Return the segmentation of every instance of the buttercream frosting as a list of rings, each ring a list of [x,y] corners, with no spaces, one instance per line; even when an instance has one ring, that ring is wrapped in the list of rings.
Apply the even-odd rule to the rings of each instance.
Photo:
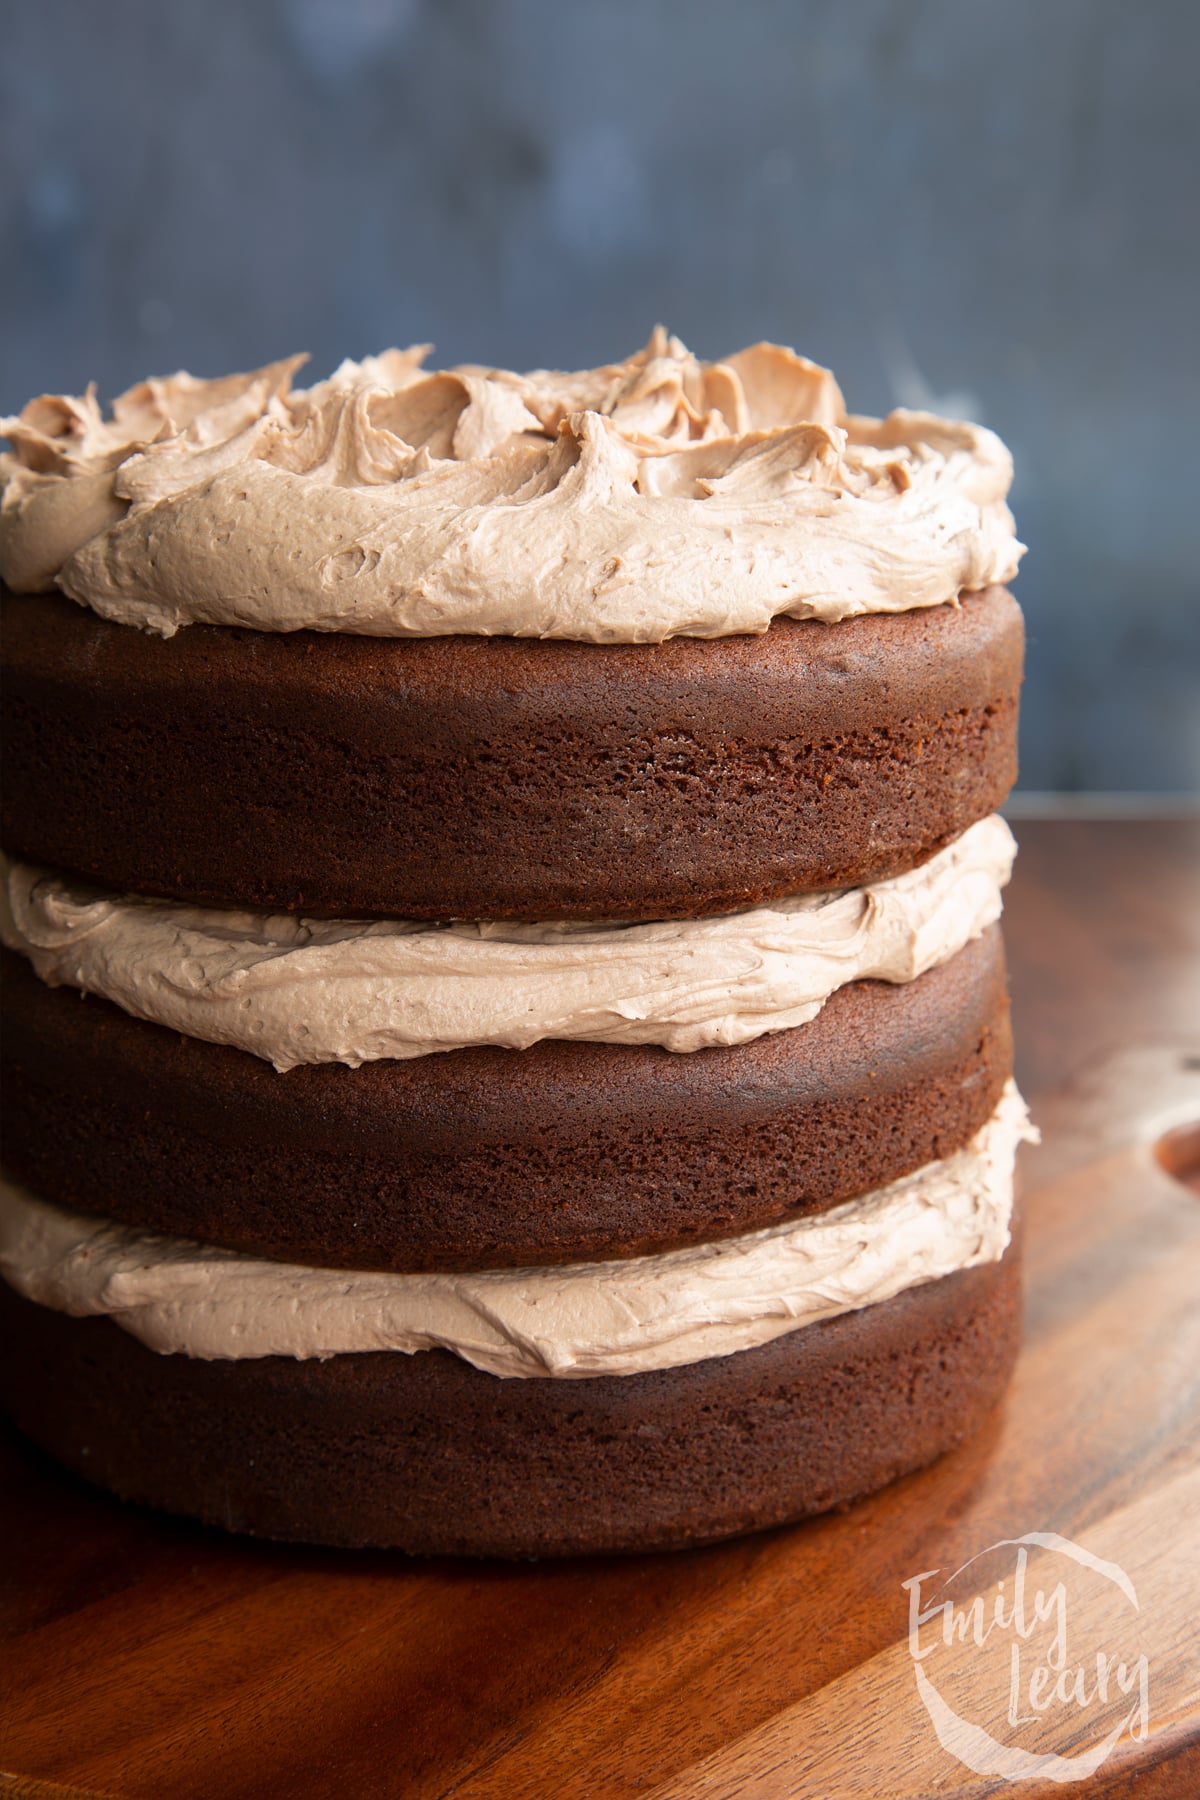
[[[500,1377],[569,1377],[628,1374],[678,1366],[748,1349],[808,1324],[884,1300],[907,1288],[1002,1256],[1009,1240],[1016,1148],[1034,1135],[1016,1088],[1009,1083],[992,1118],[960,1152],[828,1212],[727,1240],[624,1261],[474,1273],[400,1274],[336,1271],[270,1262],[176,1238],[151,1235],[55,1207],[7,1185],[0,1187],[0,1273],[19,1294],[74,1316],[105,1314],[155,1351],[213,1360],[277,1355],[306,1359],[359,1351],[415,1352],[439,1346]]]
[[[661,329],[628,361],[578,373],[509,371],[471,366],[425,371],[425,346],[348,363],[308,390],[291,387],[301,357],[211,382],[182,374],[141,383],[120,396],[106,418],[94,396],[42,396],[0,425],[13,447],[0,461],[0,576],[16,591],[61,590],[105,617],[169,636],[191,621],[398,637],[465,633],[631,642],[763,632],[777,615],[828,620],[932,606],[1013,576],[1021,551],[1006,502],[1012,471],[1007,448],[985,428],[903,410],[880,420],[848,414],[833,375],[782,347],[760,343],[716,363],[703,363]]]
[[[99,994],[134,1015],[202,1039],[232,1045],[270,1061],[281,1071],[303,1063],[401,1059],[478,1044],[524,1048],[546,1037],[662,1046],[683,1053],[803,1025],[846,982],[870,978],[905,983],[953,955],[997,919],[1016,847],[1006,823],[996,814],[976,824],[920,868],[858,889],[799,896],[732,914],[658,923],[430,923],[325,920],[198,908],[170,902],[107,895],[24,865],[0,861],[0,939],[29,958],[42,980]]]

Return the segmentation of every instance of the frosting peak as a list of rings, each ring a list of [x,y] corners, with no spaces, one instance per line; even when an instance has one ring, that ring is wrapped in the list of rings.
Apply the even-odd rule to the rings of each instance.
[[[43,396],[0,425],[14,448],[0,459],[0,576],[19,591],[61,590],[107,617],[168,635],[192,621],[395,636],[475,633],[641,642],[764,631],[776,614],[827,619],[935,605],[1013,575],[1020,552],[1006,503],[1012,464],[1002,443],[983,428],[900,411],[881,421],[850,416],[832,374],[783,347],[760,343],[717,363],[703,363],[660,328],[634,357],[589,371],[520,373],[471,365],[429,372],[423,346],[347,363],[308,390],[291,387],[302,357],[210,382],[182,374],[141,383],[119,397],[105,419],[90,388],[82,398]]]

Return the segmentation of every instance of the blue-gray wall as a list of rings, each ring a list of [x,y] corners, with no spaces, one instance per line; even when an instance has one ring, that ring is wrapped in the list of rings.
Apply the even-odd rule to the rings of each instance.
[[[96,378],[105,394],[154,369],[218,373],[307,347],[321,373],[342,356],[429,337],[445,360],[580,364],[629,351],[659,318],[710,357],[765,335],[832,364],[857,410],[928,400],[979,417],[1006,437],[1017,457],[1016,512],[1030,550],[1019,587],[1032,634],[1024,733],[1024,785],[1034,788],[1200,789],[1200,609],[1197,605],[1197,170],[1200,7],[1190,0],[536,0],[6,0],[0,7],[0,408]]]

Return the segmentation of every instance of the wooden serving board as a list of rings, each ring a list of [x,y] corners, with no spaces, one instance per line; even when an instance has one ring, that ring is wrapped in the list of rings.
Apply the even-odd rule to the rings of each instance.
[[[866,1797],[1062,1793],[1063,1757],[1087,1756],[1140,1697],[1110,1681],[1109,1703],[1035,1705],[1027,1682],[1046,1643],[999,1625],[988,1641],[938,1636],[938,1614],[917,1633],[924,1699],[909,1641],[909,1580],[922,1576],[921,1596],[957,1598],[961,1625],[973,1594],[993,1608],[1000,1578],[1014,1597],[1017,1540],[1030,1534],[1026,1584],[1070,1610],[1068,1672],[1104,1656],[1146,1669],[1146,1736],[1123,1733],[1093,1775],[1067,1785],[1082,1795],[1200,1796],[1200,1056],[1200,829],[1188,823],[1038,823],[1019,828],[1023,852],[1007,915],[1022,1075],[1044,1138],[1023,1160],[1029,1304],[1025,1348],[1007,1404],[973,1443],[843,1514],[689,1554],[506,1567],[257,1546],[121,1506],[72,1481],[11,1435],[0,1443],[4,1551],[0,1793],[142,1800],[354,1796],[473,1797]],[[1046,1758],[1018,1782],[968,1766],[996,1758],[980,1735]],[[1011,1703],[1013,1643],[1021,1674]]]

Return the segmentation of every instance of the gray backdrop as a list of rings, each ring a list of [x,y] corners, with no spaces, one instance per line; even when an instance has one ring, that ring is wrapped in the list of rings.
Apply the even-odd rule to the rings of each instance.
[[[212,375],[306,347],[323,374],[343,355],[432,338],[442,359],[573,365],[613,357],[638,345],[659,318],[708,357],[769,336],[832,364],[856,410],[926,402],[981,419],[1004,435],[1018,458],[1014,503],[1029,552],[1018,588],[1031,627],[1022,777],[1027,788],[1194,791],[1200,787],[1200,611],[1197,607],[1197,84],[1200,8],[1188,0],[646,0],[0,0],[0,409],[95,378],[106,395],[144,374],[181,366]]]

